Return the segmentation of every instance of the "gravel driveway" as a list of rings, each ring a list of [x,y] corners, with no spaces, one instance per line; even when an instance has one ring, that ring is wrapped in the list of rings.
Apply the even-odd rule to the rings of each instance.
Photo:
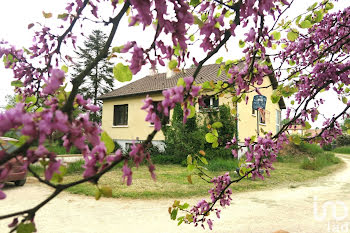
[[[249,232],[256,233],[270,233],[281,229],[291,232],[313,232],[317,233],[328,232],[349,232],[350,218],[347,214],[350,204],[350,157],[342,156],[346,163],[346,167],[332,175],[310,182],[306,182],[297,186],[283,187],[273,190],[258,191],[235,194],[233,198],[233,203],[230,207],[223,210],[221,219],[215,219],[213,231],[205,230],[186,225],[177,226],[176,222],[170,220],[167,208],[172,204],[173,200],[166,199],[158,200],[136,200],[103,198],[97,201],[92,197],[88,197],[63,193],[39,211],[36,217],[38,232],[51,233],[113,233],[118,232],[129,233],[156,233],[217,232],[228,233],[232,232],[243,233]],[[30,207],[38,203],[53,191],[31,178],[25,186],[21,187],[10,186],[4,189],[9,197],[0,202],[0,215]],[[0,232],[8,232],[7,224],[12,220],[0,220]],[[198,199],[186,200],[195,203]],[[329,207],[323,210],[322,205]]]

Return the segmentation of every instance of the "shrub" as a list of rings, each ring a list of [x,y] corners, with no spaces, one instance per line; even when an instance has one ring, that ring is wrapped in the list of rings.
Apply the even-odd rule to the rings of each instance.
[[[337,147],[346,146],[350,145],[350,135],[345,135],[345,134],[343,135],[339,135],[336,139],[336,145]]]
[[[345,154],[350,154],[350,146],[342,146],[344,147],[339,147],[334,149],[333,152]]]
[[[214,159],[209,161],[209,163],[206,167],[211,171],[235,171],[238,166],[238,159],[230,159],[216,158]]]
[[[338,159],[333,153],[326,152],[328,153],[322,153],[315,155],[317,156],[306,158],[304,159],[301,165],[301,168],[308,170],[320,170],[325,167],[330,166],[334,164],[338,164],[340,161],[339,157]]]
[[[188,154],[194,154],[203,149],[206,153],[208,158],[232,158],[232,155],[230,151],[220,147],[224,146],[226,142],[232,139],[233,135],[237,135],[236,128],[236,119],[231,115],[229,106],[223,105],[219,106],[219,111],[203,112],[200,116],[196,116],[188,120],[187,124],[183,125],[182,121],[183,117],[183,112],[180,105],[177,105],[174,110],[170,126],[166,127],[163,131],[165,136],[165,154],[180,157],[175,159],[171,158],[170,160],[176,161],[180,161],[186,160]],[[218,141],[220,146],[216,148],[212,148],[212,145],[206,142],[205,135],[208,131],[207,125],[218,121],[222,122],[225,126],[218,129],[219,138]],[[168,160],[169,158],[164,159]]]

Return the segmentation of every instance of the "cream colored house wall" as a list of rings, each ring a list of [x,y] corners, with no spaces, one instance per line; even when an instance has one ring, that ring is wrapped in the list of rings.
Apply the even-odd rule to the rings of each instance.
[[[131,96],[123,98],[108,99],[103,101],[102,123],[102,127],[113,139],[122,140],[145,140],[150,132],[151,133],[154,127],[147,122],[145,123],[146,111],[142,110],[143,100],[147,95],[138,95],[136,96]],[[238,104],[238,113],[239,117],[238,126],[238,132],[240,141],[243,141],[245,137],[250,137],[257,134],[257,123],[256,116],[252,115],[252,106],[253,96],[258,93],[253,92],[247,95],[249,96],[248,105],[243,101]],[[280,110],[278,104],[272,104],[270,97],[273,91],[272,87],[269,88],[261,89],[261,93],[267,97],[266,109],[268,114],[266,114],[266,124],[260,124],[259,126],[265,131],[270,131],[275,134],[276,130],[276,110]],[[128,126],[113,126],[113,117],[114,105],[122,105],[124,104],[128,104]],[[229,104],[230,108],[232,105],[231,98],[227,95],[219,98],[219,104]],[[155,101],[162,100],[162,94],[155,94],[150,95]],[[161,131],[155,136],[154,140],[164,140],[164,136]],[[263,86],[270,84],[270,80],[266,78]]]
[[[144,104],[142,100],[146,98],[146,95],[138,95],[136,96],[130,96],[125,98],[121,98],[109,99],[103,101],[102,120],[102,129],[106,131],[112,139],[123,140],[144,140],[147,138],[148,134],[152,132],[155,126],[151,126],[149,122],[145,122],[145,118],[147,114],[145,110],[141,110],[141,108]],[[122,105],[124,104],[128,104],[128,126],[113,126],[114,105]],[[162,100],[162,96],[163,95],[159,94],[150,95],[154,101]],[[155,136],[154,140],[164,140],[164,136],[161,131]]]
[[[252,104],[254,96],[258,94],[255,91],[248,94],[249,99],[246,105],[245,100],[238,104],[238,112],[239,116],[238,127],[238,133],[240,141],[244,141],[244,138],[254,136],[252,135],[257,135],[257,116],[252,114]],[[274,104],[271,101],[271,97],[273,90],[272,86],[269,88],[264,88],[260,89],[261,94],[267,97],[265,112],[265,124],[259,124],[259,129],[262,128],[266,132],[272,132],[274,135],[276,132],[276,111],[280,111],[278,103]],[[266,77],[262,86],[266,86],[271,84],[270,80]],[[260,136],[264,135],[260,131]]]

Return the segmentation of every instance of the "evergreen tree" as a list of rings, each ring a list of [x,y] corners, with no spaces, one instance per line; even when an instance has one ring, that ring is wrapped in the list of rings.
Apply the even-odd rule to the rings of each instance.
[[[99,106],[102,110],[102,102],[96,99],[101,95],[113,90],[113,83],[114,79],[113,74],[113,67],[111,62],[109,62],[107,58],[103,58],[105,59],[100,60],[97,64],[84,79],[84,82],[79,91],[85,98],[90,98],[94,104]],[[88,64],[97,57],[104,46],[107,39],[107,36],[100,30],[93,30],[92,34],[86,40],[83,47],[78,47],[78,51],[76,52],[79,61],[74,68],[75,73],[78,74],[85,69]],[[91,120],[97,122],[101,122],[101,111],[95,113],[90,115]]]

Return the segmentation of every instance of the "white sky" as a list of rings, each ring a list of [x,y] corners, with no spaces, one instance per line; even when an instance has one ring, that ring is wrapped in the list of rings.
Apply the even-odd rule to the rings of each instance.
[[[23,47],[28,47],[32,44],[33,30],[27,30],[28,24],[36,22],[43,22],[48,25],[55,23],[57,14],[64,12],[66,1],[42,0],[12,0],[1,2],[0,15],[1,28],[0,33],[0,40],[4,39],[19,48]],[[121,22],[118,35],[113,42],[113,46],[123,45],[130,40],[135,40],[143,46],[146,47],[150,45],[154,35],[148,31],[141,33],[135,29],[131,29],[127,27],[127,20]],[[13,89],[10,84],[12,80],[12,71],[4,69],[2,61],[0,63],[0,107],[6,105],[5,96],[8,94],[13,94]],[[320,112],[324,112],[328,117],[340,111],[343,105],[334,95],[326,94],[326,104],[320,108]],[[228,52],[222,51],[207,62],[207,64],[213,63],[219,56],[224,56],[224,59],[235,59],[241,57],[241,52],[237,50],[238,39],[231,39],[228,44]],[[298,14],[304,12],[309,5],[315,1],[295,0],[288,14],[289,17],[293,17]],[[350,5],[350,0],[339,0],[334,9],[341,9]],[[45,21],[42,15],[42,11],[51,12],[55,15],[50,19]],[[148,68],[143,68],[140,73],[135,76],[133,80],[140,78],[148,74]],[[198,54],[197,62],[204,56],[204,53],[199,50],[195,50],[192,54]],[[90,31],[97,26],[90,26],[84,28],[84,32],[87,36]],[[160,67],[158,71],[164,72],[166,68]],[[101,29],[108,33],[108,31],[102,25]],[[319,122],[313,126],[321,126]],[[103,12],[108,14],[108,10],[103,10]],[[116,87],[122,85],[116,83]]]

